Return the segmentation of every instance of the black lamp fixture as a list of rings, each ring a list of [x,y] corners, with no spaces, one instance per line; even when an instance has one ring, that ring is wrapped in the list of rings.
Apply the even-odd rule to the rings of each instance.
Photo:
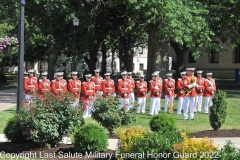
[[[74,32],[74,48],[73,63],[73,68],[72,66],[74,72],[75,70],[76,72],[76,40],[77,28],[79,24],[79,20],[76,16],[73,20]]]

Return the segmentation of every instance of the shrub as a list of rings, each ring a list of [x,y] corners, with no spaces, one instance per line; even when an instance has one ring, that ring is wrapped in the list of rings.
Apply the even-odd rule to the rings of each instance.
[[[15,116],[9,119],[5,128],[4,129],[3,133],[4,133],[6,138],[12,142],[16,142],[25,141],[26,139],[25,135],[24,137],[24,132],[22,130],[20,126],[20,123],[18,115],[15,115]]]
[[[27,138],[36,142],[41,146],[53,146],[57,145],[61,142],[64,135],[71,133],[76,125],[81,125],[85,122],[82,117],[83,110],[81,104],[76,107],[71,107],[70,105],[73,100],[72,95],[68,93],[64,95],[55,96],[53,93],[49,93],[42,99],[35,97],[30,105],[31,106],[23,106],[20,111],[19,116],[20,121],[21,125],[21,129],[23,130],[24,134]]]
[[[227,93],[220,90],[218,90],[216,94],[214,96],[212,100],[213,102],[213,106],[210,107],[210,111],[209,118],[211,126],[214,130],[216,130],[220,129],[222,125],[225,121],[226,115],[227,115],[226,111],[227,107],[226,94]]]
[[[228,140],[226,144],[220,149],[218,151],[218,155],[217,155],[219,160],[233,160],[240,159],[240,149],[235,147],[233,143],[229,140]]]
[[[87,151],[88,152],[90,151],[99,152],[107,150],[108,142],[108,137],[106,133],[103,128],[97,125],[91,123],[80,127],[76,127],[73,135],[74,143],[74,150],[77,152],[82,152],[82,153]]]
[[[7,76],[6,78],[5,74],[0,73],[0,83],[6,83],[7,81]]]
[[[116,153],[116,157],[119,159],[131,159],[131,157],[127,156],[123,156],[128,154],[127,153],[135,154],[137,156],[133,158],[136,160],[141,159],[151,160],[160,159],[172,159],[172,155],[173,153],[172,149],[172,145],[176,143],[181,143],[182,139],[179,132],[171,132],[169,131],[161,132],[162,131],[156,132],[143,131],[142,133],[140,129],[139,136],[134,136],[134,134],[129,134],[133,136],[129,136],[126,133],[126,136],[128,141],[123,141],[119,139],[118,149]]]
[[[101,125],[105,128],[107,129],[110,134],[113,134],[114,129],[118,127],[123,125],[127,125],[134,121],[136,121],[136,113],[135,108],[129,111],[124,107],[121,109],[119,109],[118,102],[118,100],[113,98],[114,97],[109,97],[111,98],[98,99],[98,101],[94,102],[94,110],[92,113],[92,118],[94,119]]]
[[[184,131],[181,135],[183,139],[183,141],[179,144],[174,144],[173,147],[174,154],[173,155],[175,159],[187,159],[185,160],[194,159],[212,159],[216,157],[217,159],[217,149],[218,145],[217,145],[212,141],[214,140],[209,139],[206,137],[201,139],[195,138],[189,138],[185,132]],[[191,153],[192,155],[188,157]]]
[[[150,126],[151,130],[155,132],[160,131],[175,131],[177,130],[176,123],[175,119],[169,115],[165,114],[162,113],[162,114],[157,115],[153,117],[150,121]]]

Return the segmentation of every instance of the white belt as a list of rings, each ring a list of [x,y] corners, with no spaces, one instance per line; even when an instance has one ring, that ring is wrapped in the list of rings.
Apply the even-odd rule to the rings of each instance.
[[[111,88],[105,88],[108,89],[113,89]]]
[[[94,85],[97,86],[102,86],[100,85]]]
[[[93,92],[93,90],[87,90],[87,92]]]
[[[128,88],[121,88],[124,90],[128,90]]]
[[[62,89],[55,89],[58,90],[64,90]]]
[[[72,88],[75,89],[80,89],[78,88]]]

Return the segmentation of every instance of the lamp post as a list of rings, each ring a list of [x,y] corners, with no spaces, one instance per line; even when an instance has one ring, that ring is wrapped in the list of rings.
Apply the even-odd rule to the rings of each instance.
[[[19,40],[20,38],[19,45],[20,43],[19,47],[18,62],[18,79],[17,96],[17,110],[16,112],[18,113],[22,102],[23,100],[23,95],[24,91],[23,84],[24,72],[23,74],[24,66],[23,68],[24,60],[24,16],[25,4],[25,0],[20,0],[20,20],[19,25],[20,23],[19,32]]]
[[[74,48],[73,63],[73,71],[76,71],[76,39],[77,27],[79,24],[79,20],[76,16],[73,21],[74,31]]]

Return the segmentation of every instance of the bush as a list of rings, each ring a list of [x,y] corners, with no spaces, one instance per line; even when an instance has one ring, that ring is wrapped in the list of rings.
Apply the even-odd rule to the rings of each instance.
[[[176,123],[175,119],[169,115],[165,114],[162,113],[162,114],[157,115],[153,117],[150,121],[150,127],[153,132],[162,131],[175,131],[177,130]]]
[[[109,97],[111,98],[97,99],[99,100],[94,103],[94,109],[95,109],[92,113],[92,118],[94,119],[101,125],[105,128],[107,129],[110,134],[113,134],[114,129],[118,127],[123,125],[127,125],[134,121],[136,121],[136,113],[135,108],[129,111],[124,107],[121,109],[119,109],[118,102],[118,100],[113,98],[114,97]]]
[[[0,73],[0,83],[6,83],[7,81],[7,76],[6,78],[5,74]]]
[[[82,117],[83,111],[83,107],[80,103],[77,107],[71,107],[70,105],[73,100],[72,94],[68,93],[64,95],[55,96],[53,93],[49,93],[42,99],[35,97],[30,105],[31,106],[23,106],[20,111],[19,116],[20,121],[22,130],[27,138],[36,142],[41,146],[45,146],[46,147],[58,145],[62,141],[63,135],[71,133],[76,125],[81,125],[85,123]]]
[[[218,151],[218,159],[221,160],[235,160],[240,159],[240,149],[235,147],[233,143],[229,140],[228,140],[226,144],[220,149]]]
[[[19,116],[17,115],[15,115],[15,116],[9,119],[5,128],[4,129],[3,133],[4,133],[6,138],[12,142],[18,142],[25,141],[26,139],[25,135],[24,137],[24,132],[22,130],[20,126]]]
[[[206,137],[202,139],[194,138],[189,138],[185,132],[184,131],[181,135],[183,139],[183,141],[179,144],[180,143],[176,144],[173,145],[174,159],[189,159],[187,160],[194,159],[212,159],[216,157],[217,159],[217,149],[218,145],[217,145],[212,141],[214,140],[209,139]],[[180,158],[183,157],[185,155],[189,155],[191,152],[192,156],[190,157]]]
[[[218,90],[216,94],[214,96],[212,100],[213,102],[213,106],[210,107],[210,111],[209,118],[211,126],[214,130],[216,130],[220,129],[222,125],[225,121],[226,115],[227,115],[226,111],[227,107],[226,94],[227,93],[220,90]]]
[[[137,155],[137,156],[133,158],[136,160],[144,159],[149,160],[162,159],[166,160],[167,159],[172,159],[172,155],[173,153],[172,149],[172,145],[176,143],[180,143],[182,141],[182,137],[181,137],[179,132],[172,132],[168,131],[162,132],[161,131],[157,132],[151,132],[146,131],[142,132],[139,133],[142,133],[138,136],[132,136],[132,134],[130,134],[130,136],[125,135],[128,137],[127,141],[123,141],[119,139],[118,151],[117,149],[116,156],[117,158],[128,159],[132,159],[129,156],[121,157],[121,155],[126,155],[129,153]]]
[[[81,127],[76,127],[73,136],[74,142],[74,150],[77,152],[88,152],[90,151],[99,152],[107,150],[108,142],[108,137],[106,133],[103,128],[97,125],[93,124],[90,123]]]

